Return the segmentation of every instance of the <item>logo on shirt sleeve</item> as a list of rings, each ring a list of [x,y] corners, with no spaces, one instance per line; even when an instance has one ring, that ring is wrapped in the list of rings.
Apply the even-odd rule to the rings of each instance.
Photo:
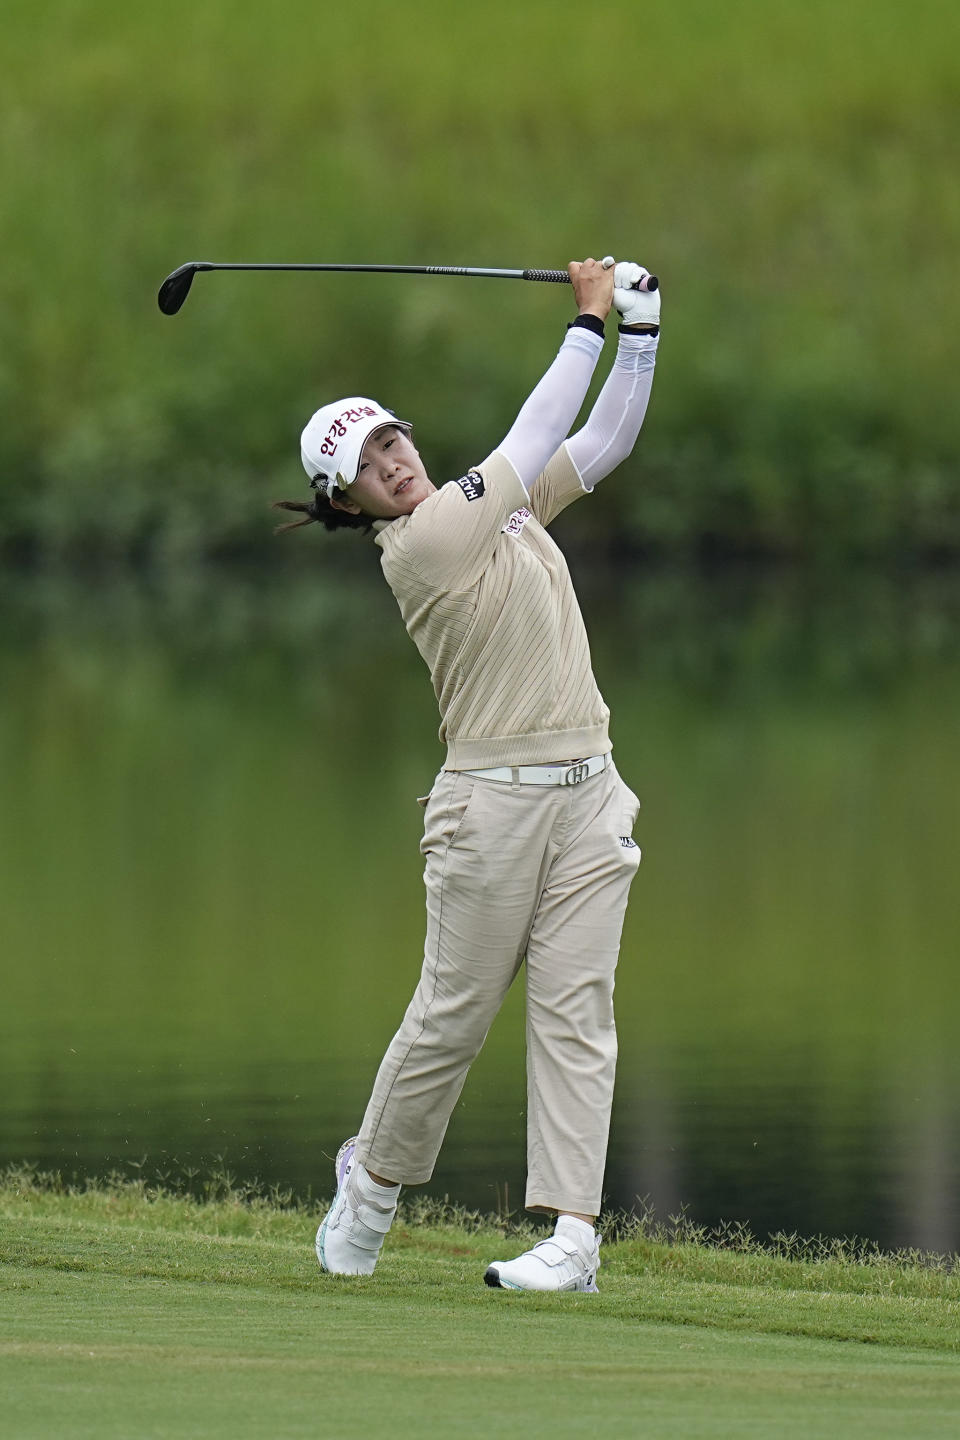
[[[482,498],[485,492],[485,486],[482,477],[476,471],[471,471],[453,483],[459,486],[465,495],[468,502]]]
[[[516,535],[520,534],[527,521],[533,518],[530,510],[526,507],[521,507],[512,513],[507,522],[502,528],[503,532],[509,534]]]

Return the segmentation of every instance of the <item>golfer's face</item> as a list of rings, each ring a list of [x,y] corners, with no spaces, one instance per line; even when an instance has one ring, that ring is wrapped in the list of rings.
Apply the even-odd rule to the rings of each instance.
[[[389,424],[371,434],[364,444],[357,478],[347,491],[347,498],[354,503],[366,514],[379,518],[394,518],[409,514],[424,500],[435,491],[418,452],[406,432]]]

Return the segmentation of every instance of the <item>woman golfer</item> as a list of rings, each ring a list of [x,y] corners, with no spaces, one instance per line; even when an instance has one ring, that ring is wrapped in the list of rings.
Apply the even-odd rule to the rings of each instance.
[[[312,503],[279,502],[331,528],[371,528],[405,624],[429,669],[441,713],[446,760],[426,803],[423,842],[427,911],[425,954],[418,988],[380,1067],[358,1136],[344,1143],[336,1162],[337,1192],[315,1241],[321,1268],[334,1274],[372,1274],[402,1186],[429,1181],[454,1105],[507,991],[525,961],[527,1002],[528,1148],[527,1209],[557,1213],[555,1232],[518,1258],[487,1267],[487,1285],[524,1290],[595,1291],[600,1245],[593,1225],[600,1209],[617,1048],[613,1009],[614,977],[628,892],[640,858],[631,834],[639,803],[612,765],[607,709],[594,681],[587,638],[566,563],[546,529],[562,510],[585,495],[631,451],[646,412],[658,343],[659,296],[632,289],[648,273],[640,266],[590,260],[568,266],[578,311],[555,358],[498,447],[460,479],[436,488],[428,476],[406,423],[364,396],[347,398],[318,410],[302,433],[302,461],[317,493]],[[622,317],[616,360],[585,426],[568,439],[603,347],[604,321],[614,304]]]

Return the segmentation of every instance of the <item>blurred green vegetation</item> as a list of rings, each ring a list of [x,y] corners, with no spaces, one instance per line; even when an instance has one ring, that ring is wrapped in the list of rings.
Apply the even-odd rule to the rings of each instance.
[[[370,392],[418,420],[421,449],[439,480],[492,449],[554,350],[570,305],[560,288],[398,277],[200,276],[181,316],[161,317],[154,298],[162,276],[186,259],[293,259],[554,266],[587,252],[639,257],[662,275],[666,302],[660,374],[641,447],[584,522],[591,540],[616,534],[646,549],[803,554],[956,553],[960,548],[960,419],[953,397],[960,318],[960,188],[956,183],[960,63],[955,5],[946,0],[844,0],[756,0],[575,4],[387,5],[173,1],[142,9],[105,0],[7,0],[0,66],[0,313],[0,541],[19,551],[181,555],[263,549],[269,530],[265,501],[304,490],[295,441],[307,414],[337,393]]]

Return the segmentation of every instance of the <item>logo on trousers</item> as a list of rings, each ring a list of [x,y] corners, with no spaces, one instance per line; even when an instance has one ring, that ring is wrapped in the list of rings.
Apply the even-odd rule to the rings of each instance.
[[[565,770],[562,783],[565,785],[576,785],[587,779],[589,775],[589,768],[586,762],[579,762],[581,763],[571,765]]]

